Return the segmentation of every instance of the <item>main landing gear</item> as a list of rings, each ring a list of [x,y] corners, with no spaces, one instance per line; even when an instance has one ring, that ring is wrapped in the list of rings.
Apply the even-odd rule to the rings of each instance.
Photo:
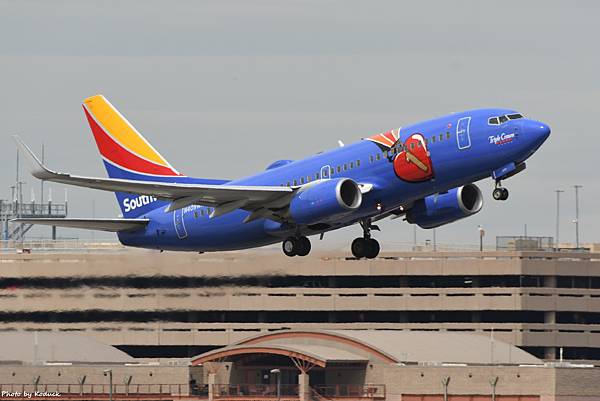
[[[283,241],[282,246],[283,251],[285,255],[290,257],[297,256],[304,256],[308,255],[311,249],[311,242],[307,237],[303,236],[296,237],[289,237]]]
[[[492,193],[494,200],[503,200],[501,201],[507,200],[509,196],[509,192],[507,188],[502,187],[500,181],[496,181],[496,186]]]
[[[378,230],[379,232],[379,227],[371,224],[370,220],[360,221],[360,223],[363,229],[363,237],[356,238],[352,243],[351,248],[352,253],[355,257],[360,259],[364,257],[370,259],[376,258],[379,253],[380,249],[379,242],[371,238],[371,230]]]

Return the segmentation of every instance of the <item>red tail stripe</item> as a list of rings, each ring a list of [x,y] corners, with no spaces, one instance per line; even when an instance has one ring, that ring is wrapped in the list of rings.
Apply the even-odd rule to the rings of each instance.
[[[100,152],[102,156],[112,163],[135,172],[147,174],[167,176],[181,175],[171,169],[143,159],[124,148],[107,135],[103,130],[90,115],[84,106],[84,111],[94,136]]]

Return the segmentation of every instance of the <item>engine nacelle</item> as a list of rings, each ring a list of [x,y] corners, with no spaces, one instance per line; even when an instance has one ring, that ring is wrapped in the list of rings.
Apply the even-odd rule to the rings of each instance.
[[[347,178],[339,178],[317,181],[312,183],[301,188],[291,201],[289,206],[288,217],[298,224],[313,224],[321,222],[327,222],[328,220],[353,211],[359,208],[362,202],[362,195],[358,184],[352,180]]]
[[[410,223],[416,224],[425,229],[435,228],[450,223],[474,214],[480,211],[483,204],[483,200],[481,192],[477,186],[473,184],[466,184],[468,185],[452,189],[445,193],[428,196],[414,203],[413,207],[406,213],[406,220]]]

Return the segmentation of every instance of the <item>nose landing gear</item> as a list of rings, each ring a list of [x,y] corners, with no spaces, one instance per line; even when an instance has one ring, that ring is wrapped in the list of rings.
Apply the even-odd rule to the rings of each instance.
[[[496,200],[503,200],[501,201],[507,200],[509,196],[509,192],[507,188],[502,187],[500,181],[496,181],[496,186],[492,193],[493,199]]]
[[[304,256],[308,255],[311,249],[311,242],[307,237],[303,236],[297,237],[289,237],[283,241],[282,246],[283,251],[285,255],[290,257],[297,256]]]
[[[360,259],[364,257],[368,259],[376,258],[380,251],[380,246],[377,240],[371,238],[371,230],[375,230],[379,231],[379,227],[371,224],[370,220],[360,221],[360,223],[363,229],[363,237],[356,238],[352,243],[351,248],[353,256]]]

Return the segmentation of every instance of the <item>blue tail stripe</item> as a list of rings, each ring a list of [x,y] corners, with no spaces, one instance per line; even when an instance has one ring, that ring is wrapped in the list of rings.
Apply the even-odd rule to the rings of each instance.
[[[177,176],[161,177],[134,173],[120,168],[104,160],[105,167],[110,178],[144,181],[179,183],[186,183],[214,185],[221,185],[228,182],[227,180],[209,179],[202,179],[183,176]],[[120,192],[115,192],[123,217],[128,218],[137,218],[159,207],[166,207],[169,202],[161,201],[149,196],[132,194]]]

